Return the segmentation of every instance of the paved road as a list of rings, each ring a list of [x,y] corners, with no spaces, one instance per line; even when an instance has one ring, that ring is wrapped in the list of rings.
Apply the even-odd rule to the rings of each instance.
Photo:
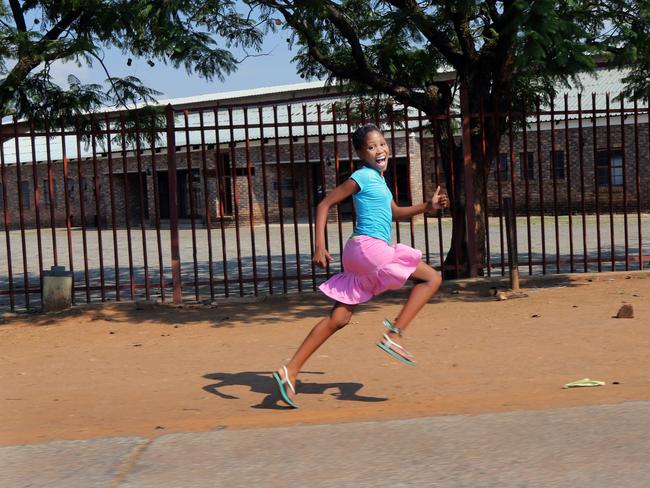
[[[650,402],[631,402],[623,404],[508,413],[438,417],[404,420],[244,430],[224,430],[201,433],[168,434],[153,441],[137,437],[113,438],[0,448],[0,486],[8,488],[82,488],[105,487],[111,488],[286,487],[533,487],[648,488],[650,480]]]

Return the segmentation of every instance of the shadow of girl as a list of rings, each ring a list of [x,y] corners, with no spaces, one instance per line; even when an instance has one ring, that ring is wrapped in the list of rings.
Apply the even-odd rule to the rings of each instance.
[[[239,397],[223,393],[220,389],[231,386],[248,386],[252,392],[266,395],[259,404],[254,405],[250,408],[273,409],[289,409],[290,407],[281,406],[277,404],[279,398],[277,394],[274,381],[271,376],[273,371],[264,371],[260,372],[212,373],[204,375],[204,378],[219,382],[204,386],[203,390],[225,399],[235,400]],[[333,389],[338,390],[330,394],[339,400],[367,402],[386,402],[387,398],[364,396],[357,393],[364,385],[360,383],[344,382],[320,383],[298,380],[296,387],[299,394],[323,394],[328,390]],[[323,374],[322,372],[301,372],[301,375],[310,375]]]

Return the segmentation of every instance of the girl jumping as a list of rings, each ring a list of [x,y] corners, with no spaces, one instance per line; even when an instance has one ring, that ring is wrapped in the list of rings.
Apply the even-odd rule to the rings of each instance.
[[[356,215],[356,226],[343,251],[342,260],[344,271],[332,277],[318,288],[335,302],[330,314],[315,325],[288,363],[273,374],[282,399],[291,407],[298,408],[295,385],[298,374],[306,361],[333,334],[348,324],[357,304],[366,302],[382,292],[401,288],[410,277],[418,282],[412,289],[407,301],[393,322],[384,318],[383,325],[388,329],[376,346],[393,357],[409,365],[416,365],[413,356],[404,348],[403,339],[406,328],[425,303],[436,293],[442,281],[439,273],[421,260],[422,252],[402,244],[390,245],[393,220],[398,221],[424,212],[438,210],[447,207],[448,199],[438,187],[430,200],[417,205],[401,207],[394,202],[383,175],[388,166],[389,147],[380,129],[371,123],[357,129],[352,136],[353,145],[363,165],[360,169],[354,172],[347,181],[338,186],[318,204],[316,219],[316,240],[313,262],[323,269],[332,258],[325,247],[325,227],[330,207],[352,196]]]

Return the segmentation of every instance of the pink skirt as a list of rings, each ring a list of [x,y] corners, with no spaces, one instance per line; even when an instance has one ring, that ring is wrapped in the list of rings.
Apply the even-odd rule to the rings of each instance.
[[[402,287],[421,261],[422,252],[402,244],[390,245],[380,239],[362,235],[354,237],[348,240],[343,252],[342,262],[344,271],[333,276],[319,287],[323,293],[334,300],[347,304],[355,304],[362,303],[387,290],[394,290]]]

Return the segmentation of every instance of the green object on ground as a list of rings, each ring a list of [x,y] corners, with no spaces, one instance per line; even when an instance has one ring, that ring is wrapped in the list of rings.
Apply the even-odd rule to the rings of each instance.
[[[604,386],[606,383],[602,381],[594,380],[587,378],[582,379],[578,380],[563,385],[563,389],[582,387],[587,387]]]

